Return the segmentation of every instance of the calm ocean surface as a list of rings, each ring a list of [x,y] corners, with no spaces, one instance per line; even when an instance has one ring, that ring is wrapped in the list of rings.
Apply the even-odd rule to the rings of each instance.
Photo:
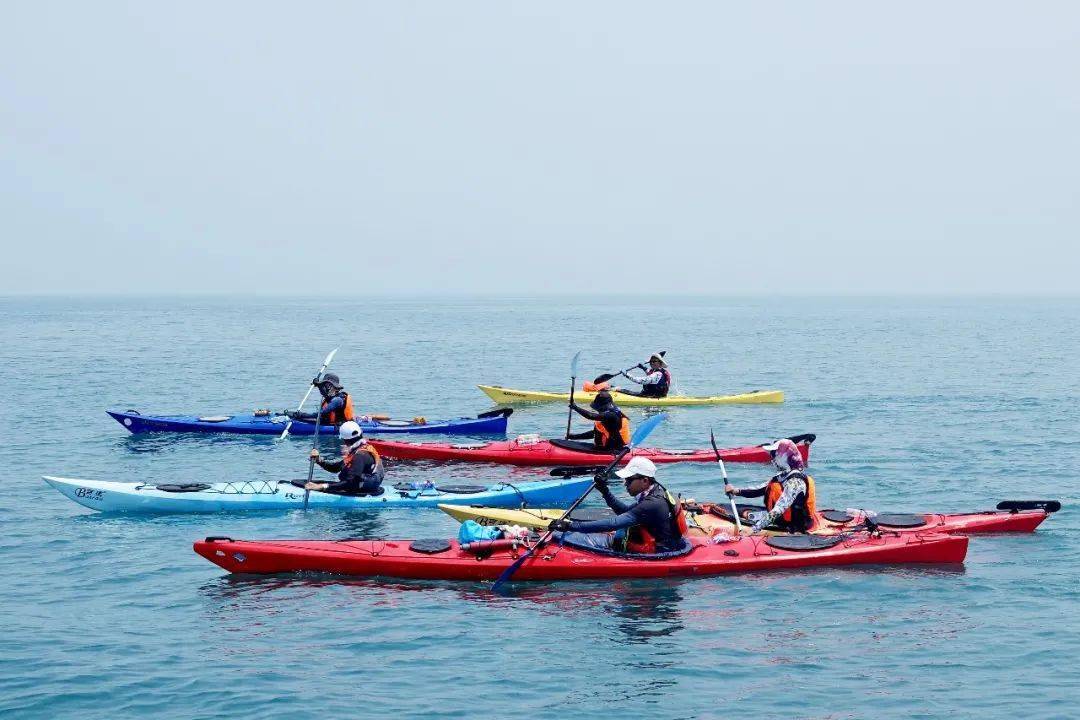
[[[1075,717],[1080,714],[1080,555],[1077,506],[1080,454],[1080,300],[822,299],[420,299],[332,301],[244,299],[0,299],[0,393],[6,412],[1,450],[0,717],[27,718],[534,717],[593,718],[781,717]],[[308,447],[304,440],[131,436],[103,412],[110,407],[155,412],[224,413],[295,405],[326,352],[341,345],[333,367],[367,411],[449,418],[491,408],[476,383],[563,389],[573,351],[584,348],[588,374],[618,369],[666,348],[679,390],[696,395],[778,387],[788,393],[785,405],[675,409],[649,443],[677,447],[706,446],[710,425],[724,445],[756,443],[781,435],[816,431],[812,468],[825,506],[948,511],[987,509],[1003,499],[1056,498],[1066,506],[1032,536],[974,538],[965,569],[838,569],[691,580],[520,585],[510,597],[493,596],[485,585],[285,577],[235,580],[191,552],[191,541],[212,534],[246,537],[452,536],[457,524],[437,511],[128,517],[95,515],[58,494],[39,479],[42,474],[121,480],[198,481],[303,476]],[[661,477],[685,497],[720,497],[715,467],[668,466]],[[517,410],[510,433],[561,433],[566,414],[556,406]],[[444,478],[491,482],[533,471],[461,466],[435,470]],[[764,467],[731,466],[736,485],[764,478]],[[392,479],[415,479],[434,471],[396,466]]]

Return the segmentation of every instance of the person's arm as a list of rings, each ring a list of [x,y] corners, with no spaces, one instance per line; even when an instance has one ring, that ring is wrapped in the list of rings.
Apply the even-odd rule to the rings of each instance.
[[[325,460],[317,457],[316,464],[322,469],[332,473],[336,473],[340,472],[344,464],[342,459],[332,460]]]
[[[768,485],[771,480],[771,478],[758,485],[742,488],[736,488],[729,485],[725,485],[725,493],[735,496],[752,498],[764,496]]]
[[[663,380],[663,374],[659,371],[655,371],[646,374],[645,378],[638,379],[627,375],[624,376],[636,383],[644,386],[658,384]]]
[[[757,532],[771,524],[792,506],[798,495],[806,492],[806,484],[800,479],[794,478],[784,483],[782,494],[772,509],[760,517],[751,528],[751,532]]]
[[[592,440],[595,435],[595,430],[590,430],[579,433],[573,433],[569,435],[567,439],[578,440]]]
[[[591,533],[608,532],[630,527],[638,523],[638,517],[632,512],[624,512],[610,518],[592,521],[570,521],[569,526],[569,530],[573,532]]]
[[[601,414],[582,407],[574,403],[570,407],[581,416],[593,421],[597,421],[601,419]]]
[[[631,510],[633,504],[627,503],[620,500],[611,492],[606,480],[595,482],[598,489],[609,508],[617,514],[625,513]]]

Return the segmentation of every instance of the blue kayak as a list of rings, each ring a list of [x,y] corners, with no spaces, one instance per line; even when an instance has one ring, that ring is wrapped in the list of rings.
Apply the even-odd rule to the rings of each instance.
[[[277,413],[204,416],[164,416],[144,415],[134,410],[123,412],[110,410],[106,412],[132,433],[163,432],[196,433],[224,433],[258,435],[281,435],[289,419]],[[428,434],[505,434],[511,410],[507,408],[483,413],[475,417],[465,417],[441,421],[428,421],[421,418],[409,420],[372,420],[359,423],[366,434],[392,434],[405,433]],[[290,429],[290,435],[311,436],[315,431],[314,424],[294,421]],[[332,435],[338,431],[334,425],[322,425],[319,434]]]
[[[293,510],[302,508],[304,499],[303,481],[267,481],[259,480],[177,485],[75,479],[45,476],[44,481],[77,504],[102,512],[145,513],[183,513],[245,511]],[[424,487],[397,486],[385,487],[379,496],[346,496],[310,491],[308,507],[343,510],[416,507],[423,508],[434,507],[442,503],[472,504],[495,507],[520,507],[524,504],[537,507],[569,505],[589,488],[593,480],[591,476],[583,478],[557,479],[509,484],[500,483],[490,487],[435,483]]]

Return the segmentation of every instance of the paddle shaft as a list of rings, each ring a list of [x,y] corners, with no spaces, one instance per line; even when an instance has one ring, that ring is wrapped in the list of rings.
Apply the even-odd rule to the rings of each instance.
[[[710,428],[710,441],[719,465],[725,485],[728,485],[728,477],[726,472],[726,468],[715,440],[714,432]],[[742,528],[733,494],[728,494],[732,513],[738,535],[742,535]]]
[[[504,582],[508,581],[521,566],[541,547],[549,541],[554,533],[550,528],[539,540],[501,574],[492,587],[496,591]],[[579,497],[563,514],[558,521],[563,521],[580,506],[596,486],[595,478],[584,494]],[[618,454],[613,462],[604,470],[605,474],[610,473],[611,469],[615,467],[628,452],[630,448],[626,448]]]
[[[569,439],[571,432],[574,398],[574,394],[576,382],[576,377],[572,376],[570,388],[568,410],[568,414],[566,432],[566,439]]]
[[[665,414],[659,414],[646,419],[633,434],[628,445],[620,450],[614,457],[611,463],[602,470],[605,479],[630,451],[646,439],[651,433],[665,418]],[[549,530],[541,539],[504,571],[495,582],[492,589],[497,591],[501,585],[508,581],[527,559],[531,557],[537,550],[551,538],[553,531]],[[584,494],[560,517],[559,521],[565,520],[586,498],[596,485],[595,477],[594,480]]]
[[[644,364],[640,363],[629,367],[617,373],[609,374],[603,374],[597,377],[596,382],[606,382],[619,375],[626,376],[626,373],[635,368],[639,368]],[[662,358],[666,355],[666,350],[660,352],[656,354]]]
[[[314,437],[312,450],[317,450],[320,436],[320,428],[322,416],[321,407],[316,419]],[[307,483],[311,483],[313,479],[313,473],[316,462],[314,456],[309,456],[309,471]],[[303,509],[307,510],[310,491],[306,486],[303,503]]]
[[[580,358],[582,351],[580,350],[576,352],[571,361],[571,381],[568,408],[568,413],[566,433],[566,439],[570,438],[571,427],[574,401],[574,394],[576,382],[576,377],[579,365]]]

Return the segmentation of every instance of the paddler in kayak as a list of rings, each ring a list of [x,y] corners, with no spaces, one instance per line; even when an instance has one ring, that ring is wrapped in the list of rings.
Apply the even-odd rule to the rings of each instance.
[[[314,424],[318,416],[321,415],[321,423],[328,425],[339,425],[348,421],[369,419],[363,416],[358,417],[355,413],[351,396],[344,389],[339,376],[333,373],[326,373],[312,380],[313,385],[318,388],[323,400],[318,414],[287,410],[284,414],[292,420]]]
[[[305,484],[305,489],[335,494],[353,496],[370,495],[379,495],[383,493],[382,483],[385,476],[385,468],[376,450],[368,444],[359,425],[352,420],[342,424],[339,430],[339,437],[342,443],[342,459],[330,461],[321,459],[318,449],[311,449],[310,457],[324,470],[338,474],[338,481],[333,483],[322,483],[312,482]]]
[[[724,487],[726,494],[742,497],[764,497],[766,510],[754,522],[748,532],[755,533],[767,527],[793,533],[805,533],[813,529],[816,518],[816,489],[812,477],[805,473],[805,463],[795,443],[788,439],[783,439],[763,447],[771,454],[773,463],[780,472],[759,486],[746,488],[736,488],[728,484]]]
[[[643,364],[637,367],[647,374],[642,378],[635,378],[626,372],[622,372],[623,377],[643,387],[640,391],[632,391],[620,388],[621,393],[639,397],[656,398],[662,398],[667,396],[671,388],[672,378],[666,363],[660,354],[655,353],[650,356],[647,369]]]
[[[563,532],[562,541],[603,549],[613,549],[621,552],[652,554],[676,551],[683,546],[683,537],[688,527],[681,505],[656,480],[656,465],[647,458],[635,457],[623,469],[614,473],[623,480],[626,492],[635,498],[635,503],[625,503],[614,496],[609,488],[606,474],[598,474],[594,481],[608,506],[616,515],[611,518],[593,521],[554,520],[549,525],[549,529]]]
[[[596,448],[613,454],[624,448],[630,441],[630,425],[629,420],[616,405],[608,391],[604,390],[598,392],[590,405],[592,411],[581,407],[574,403],[569,406],[580,415],[594,422],[594,429],[581,433],[570,434],[567,439],[582,440],[592,440]]]

